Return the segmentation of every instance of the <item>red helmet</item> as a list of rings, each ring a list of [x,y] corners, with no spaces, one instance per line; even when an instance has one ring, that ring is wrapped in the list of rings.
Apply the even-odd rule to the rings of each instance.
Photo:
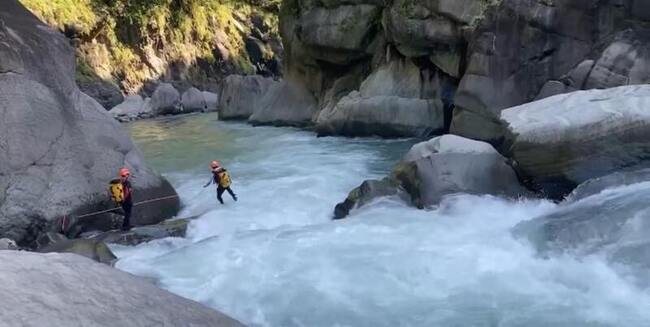
[[[128,168],[121,168],[119,172],[120,176],[122,177],[126,177],[130,176],[130,172]]]
[[[211,162],[210,167],[213,168],[217,168],[221,166],[219,162],[220,161],[215,160]]]

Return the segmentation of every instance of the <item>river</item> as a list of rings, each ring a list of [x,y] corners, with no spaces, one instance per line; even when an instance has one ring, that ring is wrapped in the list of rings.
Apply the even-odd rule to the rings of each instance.
[[[290,128],[253,127],[240,123],[218,121],[216,115],[206,114],[136,122],[128,125],[133,137],[149,162],[168,178],[180,193],[183,207],[180,217],[201,215],[191,224],[186,238],[168,238],[133,247],[111,246],[119,259],[117,267],[125,271],[155,279],[162,288],[220,310],[252,326],[650,326],[650,293],[613,268],[600,254],[578,257],[570,255],[539,256],[527,241],[513,238],[511,228],[521,222],[557,210],[557,205],[543,200],[509,200],[488,196],[455,195],[449,197],[435,210],[415,210],[392,198],[383,199],[369,207],[354,211],[347,220],[331,221],[333,207],[365,179],[381,177],[386,174],[415,141],[370,139],[318,138],[312,133]],[[231,172],[239,201],[235,202],[225,193],[225,205],[217,204],[214,187],[202,188],[210,178],[208,163],[217,158]]]

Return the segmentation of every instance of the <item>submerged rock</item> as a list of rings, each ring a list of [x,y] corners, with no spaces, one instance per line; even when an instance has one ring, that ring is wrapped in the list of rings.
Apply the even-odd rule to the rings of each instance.
[[[338,204],[334,214],[337,219],[344,217],[351,209],[359,207],[377,197],[396,194],[402,191],[409,195],[412,204],[420,208],[438,205],[444,196],[457,193],[480,194],[487,194],[511,197],[528,196],[529,192],[519,184],[517,177],[513,169],[508,165],[508,160],[501,155],[488,143],[471,140],[452,135],[446,135],[414,145],[397,166],[389,177],[381,181],[367,181],[358,188],[352,191],[345,202]]]
[[[646,170],[613,174],[588,181],[579,186],[569,200],[560,204],[554,212],[519,224],[512,230],[516,236],[528,239],[542,255],[564,253],[568,252],[577,255],[585,255],[597,253],[603,254],[612,262],[622,263],[646,269],[643,276],[647,276],[650,265],[650,258],[645,250],[650,249],[650,209],[648,205],[650,198],[650,173]]]
[[[503,111],[501,118],[507,124],[509,133],[504,149],[517,163],[517,169],[528,184],[552,198],[559,199],[566,195],[579,184],[589,179],[606,175],[622,169],[649,167],[650,148],[650,113],[647,109],[650,105],[650,85],[638,85],[602,90],[583,91],[560,95],[512,108]]]
[[[62,217],[77,213],[101,210],[110,202],[107,192],[107,182],[116,177],[119,167],[128,166],[135,177],[133,181],[135,196],[141,199],[176,194],[172,186],[154,170],[145,164],[143,156],[130,139],[128,132],[96,101],[79,91],[74,79],[75,60],[74,51],[64,36],[43,24],[16,0],[0,1],[0,105],[0,160],[0,237],[12,238],[22,245],[32,243],[40,233],[60,228]],[[135,211],[134,221],[142,223],[155,223],[176,214],[179,207],[179,200],[171,198],[151,206],[144,206]]]
[[[235,320],[195,302],[180,297],[158,288],[146,280],[72,254],[46,254],[12,251],[0,251],[0,275],[3,279],[0,288],[0,307],[12,309],[0,311],[0,319],[6,326],[148,326],[152,325],[172,327],[181,326],[202,326],[225,327],[244,326]]]
[[[346,217],[352,209],[358,208],[363,206],[378,198],[395,195],[399,194],[399,185],[393,180],[389,178],[386,178],[382,180],[366,180],[357,188],[350,192],[350,193],[344,202],[337,204],[334,211],[334,219],[342,219]]]

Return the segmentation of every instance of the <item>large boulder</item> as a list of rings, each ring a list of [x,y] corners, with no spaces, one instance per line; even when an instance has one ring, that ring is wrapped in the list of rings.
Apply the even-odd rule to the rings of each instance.
[[[151,97],[151,105],[153,113],[157,116],[159,115],[178,114],[182,112],[181,98],[180,94],[176,88],[172,84],[166,83],[160,83]]]
[[[444,196],[455,193],[486,194],[514,197],[526,195],[527,191],[520,185],[516,174],[506,159],[487,143],[468,139],[452,135],[446,135],[415,145],[409,151],[402,160],[416,165],[418,182],[413,184],[419,185],[418,198],[414,198],[414,202],[422,206],[430,206],[437,205]]]
[[[124,101],[110,110],[109,112],[113,117],[119,121],[124,122],[145,118],[153,117],[153,115],[150,98],[144,99],[139,95],[132,95],[126,97]]]
[[[620,35],[605,49],[591,70],[587,79],[585,89],[598,88],[609,88],[623,85],[638,84],[646,84],[650,82],[650,31],[627,31]]]
[[[316,100],[309,90],[305,88],[302,84],[295,82],[290,79],[285,79],[280,82],[274,83],[270,86],[266,93],[257,103],[258,107],[250,117],[249,122],[255,125],[297,126],[304,126],[310,124],[317,111],[318,107]]]
[[[118,86],[110,82],[97,78],[98,79],[82,80],[77,82],[81,91],[97,101],[107,110],[112,108],[124,101],[124,96]]]
[[[413,136],[422,137],[442,132],[444,128],[444,119],[443,106],[440,100],[429,99],[435,96],[435,91],[430,91],[428,82],[418,68],[410,59],[398,58],[383,65],[376,70],[361,84],[359,92],[354,91],[339,100],[335,105],[327,106],[320,112],[316,121],[316,131],[321,135],[339,135],[358,136],[377,135],[387,137]]]
[[[649,167],[650,151],[650,113],[647,109],[650,105],[650,85],[638,85],[601,90],[582,91],[559,95],[505,110],[501,113],[501,118],[508,127],[508,137],[503,150],[517,162],[517,168],[524,180],[533,188],[543,192],[551,198],[561,198],[582,182],[592,178],[603,176],[624,168],[640,167]]]
[[[490,5],[471,33],[467,56],[467,68],[461,80],[455,100],[456,112],[452,126],[452,133],[471,138],[489,141],[498,146],[504,139],[507,132],[499,122],[498,118],[502,110],[551,95],[584,89],[619,86],[647,82],[648,63],[650,56],[648,49],[649,32],[641,21],[635,21],[632,1],[601,1],[568,0],[551,3],[545,0],[503,0]],[[584,64],[589,60],[597,60],[597,65]]]
[[[79,91],[75,83],[75,64],[74,51],[63,36],[47,27],[15,0],[7,0],[0,3],[0,106],[0,208],[0,237],[8,237],[22,244],[31,243],[40,233],[60,226],[60,217],[104,209],[111,203],[107,193],[107,182],[116,177],[119,167],[127,166],[137,178],[133,180],[137,198],[144,199],[177,194],[171,185],[154,170],[145,164],[142,154],[132,142],[127,131],[102,107],[93,99]],[[134,221],[140,223],[158,222],[177,213],[180,204],[177,198],[157,202],[155,206],[143,206],[135,210]]]
[[[13,251],[0,251],[0,274],[3,280],[0,291],[3,295],[0,299],[0,306],[9,309],[0,311],[0,321],[7,326],[67,326],[71,327],[94,326],[191,326],[238,327],[244,325],[219,312],[208,308],[198,303],[180,297],[158,288],[148,281],[74,254],[43,254]]]
[[[194,87],[192,87],[185,91],[182,96],[181,101],[184,114],[185,113],[198,112],[205,111],[207,107],[206,101],[202,92]]]
[[[229,75],[222,83],[218,97],[219,103],[219,118],[224,120],[231,119],[248,119],[256,110],[260,108],[260,99],[265,96],[270,86],[276,82],[271,78],[267,78],[257,75],[253,76]]]
[[[444,122],[441,101],[423,99],[403,98],[395,96],[388,96],[362,97],[359,92],[354,91],[340,100],[331,110],[324,110],[319,115],[316,130],[320,136],[331,135],[362,136],[375,135],[385,137],[402,137],[406,136],[423,137],[442,132]]]
[[[339,204],[335,209],[335,218],[339,219],[344,217],[351,209],[359,207],[370,202],[377,197],[406,193],[410,198],[410,203],[415,206],[421,208],[429,207],[438,205],[445,196],[458,193],[477,194],[488,194],[497,196],[514,197],[528,196],[529,192],[519,184],[517,176],[507,160],[488,143],[467,139],[452,135],[445,135],[414,145],[395,168],[390,176],[380,181],[366,181],[358,188],[351,192],[345,202]]]

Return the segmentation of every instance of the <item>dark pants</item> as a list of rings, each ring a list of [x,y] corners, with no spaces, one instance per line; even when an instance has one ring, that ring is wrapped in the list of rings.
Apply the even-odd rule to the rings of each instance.
[[[220,186],[218,186],[217,189],[217,197],[220,203],[223,204],[224,204],[224,202],[222,198],[222,193],[223,195],[224,191],[228,191],[228,192],[235,201],[237,201],[237,197],[231,189],[230,187],[226,188],[224,188]]]
[[[132,208],[133,206],[132,202],[124,202],[121,204],[124,216],[122,227],[123,230],[128,230],[132,228],[130,221],[132,212]]]

